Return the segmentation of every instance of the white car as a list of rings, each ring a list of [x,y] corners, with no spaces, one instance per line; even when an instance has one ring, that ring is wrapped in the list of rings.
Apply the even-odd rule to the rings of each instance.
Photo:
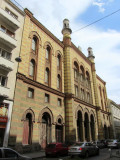
[[[10,148],[8,148],[0,147],[0,160],[32,160],[32,158],[25,156],[24,156],[20,154],[14,150]]]
[[[114,139],[112,139],[108,141],[108,147],[111,148],[120,148],[120,140]]]

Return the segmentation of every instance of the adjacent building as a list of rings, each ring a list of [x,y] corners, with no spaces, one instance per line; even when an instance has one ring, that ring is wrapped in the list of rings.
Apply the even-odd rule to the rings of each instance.
[[[9,145],[14,146],[20,151],[29,150],[36,150],[40,148],[45,148],[47,143],[54,142],[63,142],[70,143],[76,141],[90,141],[100,139],[110,138],[110,131],[111,125],[109,117],[110,113],[108,109],[106,88],[106,84],[96,73],[94,55],[91,47],[88,48],[88,58],[83,54],[81,50],[74,45],[71,40],[71,35],[72,31],[69,25],[69,20],[65,19],[63,22],[63,28],[62,30],[63,38],[62,42],[38,21],[28,9],[25,9],[25,20],[22,41],[20,55],[22,60],[19,64],[17,75],[14,102],[14,106],[12,112],[12,119],[9,140]]]
[[[18,63],[16,61],[15,63],[15,58],[19,56],[21,43],[22,33],[24,21],[24,12],[21,10],[9,0],[0,0],[0,146],[4,145],[5,146],[9,145],[8,144],[8,139],[10,127],[11,117],[12,110],[14,101],[14,92],[16,79],[16,75]]]
[[[108,101],[108,105],[111,113],[110,119],[111,118],[112,129],[113,131],[112,130],[113,136],[113,138],[118,139],[120,139],[120,105],[117,104],[113,101],[109,99]]]

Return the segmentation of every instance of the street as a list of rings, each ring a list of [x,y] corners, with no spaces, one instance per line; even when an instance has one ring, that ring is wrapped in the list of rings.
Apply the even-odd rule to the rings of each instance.
[[[88,160],[107,160],[111,159],[110,156],[110,152],[108,148],[103,148],[105,149],[100,149],[100,153],[99,156],[93,156],[86,159]],[[84,159],[85,160],[85,158],[76,157],[72,158],[71,158],[68,156],[64,157],[60,157],[58,158],[54,157],[46,158],[47,157],[39,158],[34,159],[37,160],[73,160],[71,159],[75,160],[79,160],[77,159],[81,160],[79,159],[83,160]],[[111,153],[113,154],[111,155],[115,155],[115,154],[118,149],[113,149]],[[114,158],[115,160],[120,159],[120,158]]]

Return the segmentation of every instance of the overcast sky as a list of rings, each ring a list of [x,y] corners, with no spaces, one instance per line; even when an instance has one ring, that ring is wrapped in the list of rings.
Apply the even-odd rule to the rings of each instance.
[[[63,19],[67,18],[70,22],[70,26],[73,32],[71,36],[72,38],[72,42],[78,47],[79,45],[82,49],[82,51],[86,56],[88,55],[87,50],[88,47],[92,47],[95,58],[96,69],[96,73],[106,82],[107,92],[108,98],[112,100],[118,104],[120,104],[120,11],[112,15],[107,18],[92,25],[86,28],[82,29],[81,28],[116,11],[120,8],[120,0],[43,0],[31,0],[27,1],[23,0],[15,0],[24,8],[28,8],[40,22],[54,34],[58,39],[62,40],[62,36],[61,32],[63,25]]]

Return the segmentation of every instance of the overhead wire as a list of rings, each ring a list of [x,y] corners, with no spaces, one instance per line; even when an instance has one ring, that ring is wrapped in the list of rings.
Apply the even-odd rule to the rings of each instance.
[[[111,16],[112,15],[120,11],[120,9],[119,9],[115,11],[97,20],[85,26],[83,26],[83,27],[72,32],[72,34],[86,28],[104,19]]]

